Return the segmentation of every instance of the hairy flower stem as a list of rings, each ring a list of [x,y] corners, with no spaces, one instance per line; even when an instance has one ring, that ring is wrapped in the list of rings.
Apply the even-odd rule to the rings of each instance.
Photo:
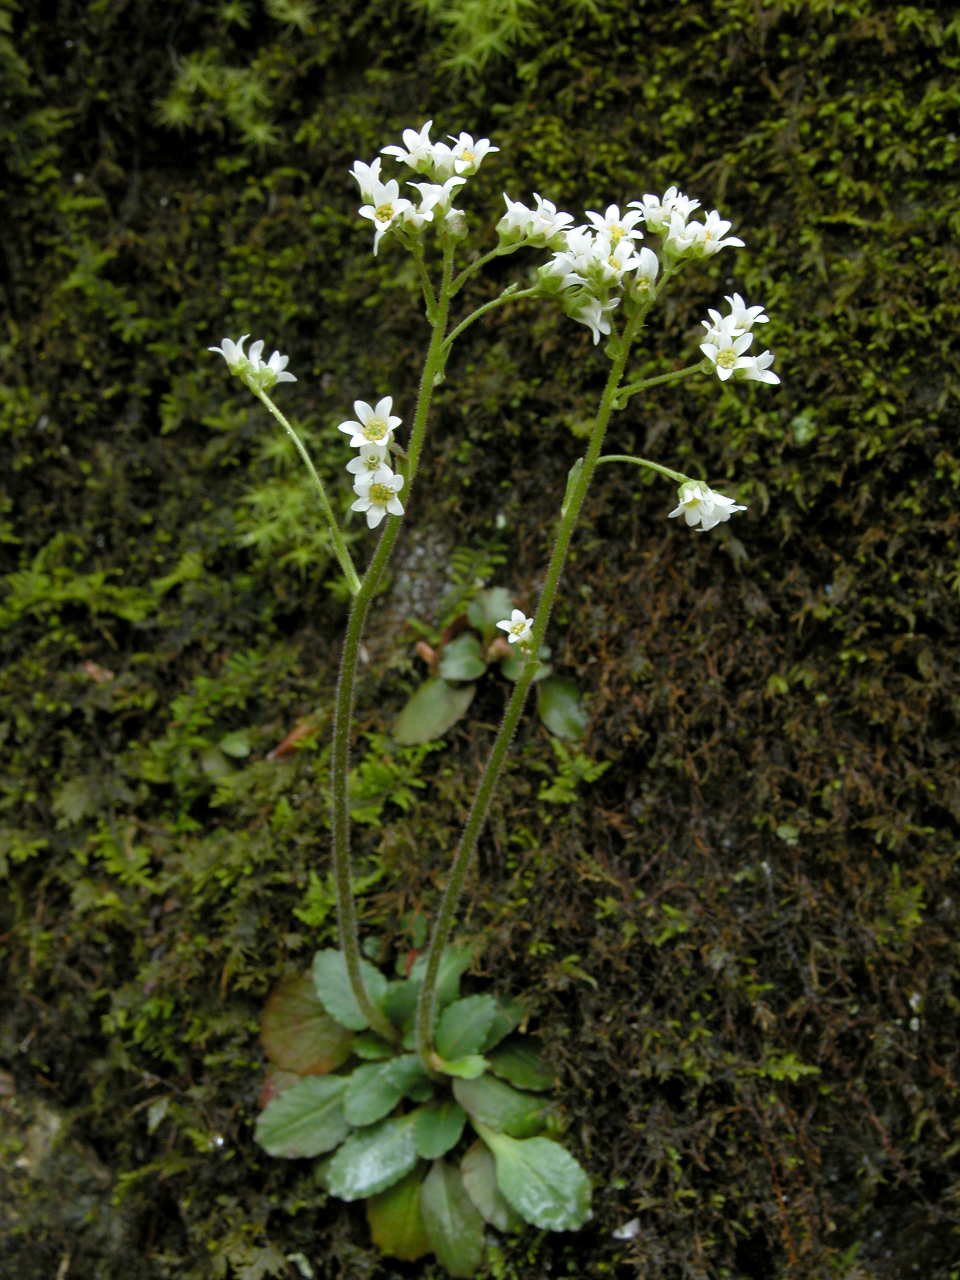
[[[350,761],[350,739],[360,647],[369,607],[380,586],[401,526],[398,517],[388,517],[383,533],[353,601],[344,640],[334,708],[331,766],[331,814],[333,861],[339,939],[352,992],[372,1028],[389,1041],[396,1042],[398,1035],[396,1028],[368,996],[362,979],[356,906],[352,889],[348,784]],[[412,490],[422,448],[436,379],[442,371],[445,356],[444,340],[449,308],[449,284],[453,252],[444,253],[443,280],[434,316],[433,332],[424,363],[407,455],[405,500]]]
[[[356,596],[360,589],[360,581],[331,506],[324,486],[301,439],[287,419],[264,391],[255,389],[254,393],[289,435],[298,451],[316,487],[323,515],[329,529],[336,557],[346,579],[351,595]]]
[[[631,346],[645,313],[640,311],[630,319],[612,361],[585,457],[568,487],[528,645],[530,656],[512,693],[480,779],[453,861],[433,928],[416,1016],[417,1051],[427,1071],[436,1070],[433,1058],[433,1033],[437,979],[443,950],[449,945],[465,880],[528,693],[539,665],[538,654],[547,628],[572,536],[595,470]]]

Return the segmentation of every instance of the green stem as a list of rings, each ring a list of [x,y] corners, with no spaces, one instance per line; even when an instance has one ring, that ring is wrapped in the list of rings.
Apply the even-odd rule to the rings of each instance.
[[[692,366],[688,366],[676,371],[631,383],[619,389],[617,396],[617,409],[623,408],[631,397],[638,392],[656,385],[676,381],[703,370],[709,362],[703,360]]]
[[[605,455],[597,459],[597,466],[604,463],[621,462],[632,463],[642,467],[647,468],[674,480],[680,483],[685,483],[689,481],[689,477],[650,460],[628,455]]]
[[[442,954],[449,944],[466,876],[527,696],[539,664],[537,658],[550,617],[572,536],[599,458],[605,432],[615,406],[617,393],[633,338],[641,326],[644,311],[631,318],[614,356],[595,420],[587,452],[568,487],[528,646],[529,658],[507,704],[501,726],[493,742],[452,863],[432,933],[416,1016],[417,1051],[426,1069],[433,1070],[433,1032],[437,978]]]
[[[455,296],[472,276],[488,263],[498,257],[510,254],[523,247],[524,241],[505,245],[501,244],[476,259],[471,263],[452,281],[450,296]]]
[[[521,291],[515,283],[505,289],[498,297],[481,306],[462,321],[451,331],[444,345],[447,354],[453,343],[467,327],[483,315],[506,302],[535,295],[540,291],[535,287]]]
[[[356,596],[360,590],[360,581],[321,480],[306,449],[297,433],[289,422],[264,391],[255,389],[254,393],[289,435],[296,447],[312,478],[318,492],[321,509],[329,527],[336,557],[344,573],[351,595]]]
[[[378,590],[401,527],[400,518],[387,515],[383,533],[352,605],[344,641],[335,700],[331,762],[331,825],[339,939],[351,988],[371,1027],[388,1041],[397,1042],[397,1029],[367,995],[360,968],[360,953],[356,906],[352,888],[348,783],[350,763],[350,735],[355,697],[356,678],[361,642],[369,607]],[[443,343],[449,308],[448,290],[452,264],[452,247],[444,253],[443,277],[431,339],[424,363],[408,449],[403,503],[409,503],[424,441],[435,381],[443,365]]]

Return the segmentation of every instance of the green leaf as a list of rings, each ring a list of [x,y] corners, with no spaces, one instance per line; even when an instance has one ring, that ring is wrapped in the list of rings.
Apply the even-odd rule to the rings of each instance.
[[[479,1124],[519,1137],[525,1137],[542,1130],[547,1105],[545,1101],[514,1089],[509,1085],[488,1075],[473,1079],[455,1079],[452,1089],[457,1100],[470,1117],[475,1127]]]
[[[506,1200],[497,1186],[495,1161],[490,1150],[483,1141],[477,1140],[466,1152],[461,1161],[461,1174],[465,1188],[477,1209],[486,1220],[500,1231],[516,1231],[522,1227],[523,1221]]]
[[[481,1127],[480,1134],[493,1153],[496,1164],[497,1184],[504,1197],[525,1220],[535,1226],[550,1230],[572,1230],[581,1227],[590,1217],[591,1186],[587,1174],[569,1152],[552,1140],[538,1137],[521,1140]]]
[[[457,1103],[450,1099],[419,1109],[416,1113],[415,1138],[418,1155],[427,1159],[435,1159],[447,1153],[459,1140],[466,1122],[466,1115]]]
[[[482,1046],[482,1051],[486,1053],[503,1040],[521,1021],[526,1011],[525,1006],[517,1001],[497,997],[495,1016],[486,1040]]]
[[[473,948],[469,946],[455,946],[445,948],[439,963],[435,997],[437,1010],[441,1010],[447,1005],[458,998],[460,977],[469,966],[473,957]],[[411,970],[410,979],[416,982],[419,990],[426,972],[427,954],[418,957]]]
[[[428,1079],[416,1054],[407,1054],[386,1061],[367,1064],[356,1068],[349,1077],[343,1105],[346,1119],[352,1126],[361,1127],[374,1123],[390,1112],[413,1084]]]
[[[417,1160],[415,1137],[416,1112],[402,1117],[385,1119],[377,1124],[354,1133],[346,1140],[326,1166],[323,1178],[329,1191],[343,1200],[350,1201],[377,1194],[398,1181],[413,1169]]]
[[[373,1241],[383,1254],[406,1260],[414,1260],[429,1252],[431,1245],[424,1226],[420,1203],[422,1184],[421,1173],[415,1170],[386,1190],[366,1200],[366,1213]]]
[[[450,1061],[444,1059],[437,1053],[435,1057],[440,1071],[449,1076],[471,1080],[482,1076],[488,1067],[488,1062],[483,1056],[474,1054]]]
[[[268,1058],[279,1068],[306,1076],[324,1074],[336,1070],[350,1055],[354,1037],[350,1031],[331,1018],[318,998],[310,974],[288,976],[275,987],[267,1002],[261,1021],[261,1041]]]
[[[412,696],[395,720],[393,728],[393,737],[397,742],[407,745],[423,743],[440,737],[465,714],[476,692],[475,684],[454,685],[438,677],[431,677]]]
[[[490,1071],[517,1087],[538,1092],[550,1089],[555,1084],[555,1076],[526,1038],[515,1035],[489,1054]]]
[[[421,980],[411,977],[401,980],[394,980],[389,983],[382,1003],[383,1010],[394,1025],[405,1031],[413,1023],[419,991],[422,984]]]
[[[537,695],[538,711],[541,719],[550,731],[561,738],[576,739],[583,737],[587,726],[587,717],[582,705],[579,688],[574,681],[563,677],[552,676],[537,685]]]
[[[467,616],[470,623],[486,637],[495,633],[497,622],[510,618],[514,605],[511,594],[502,587],[487,588],[478,593],[468,608]]]
[[[269,1154],[286,1158],[296,1158],[314,1156],[332,1150],[348,1135],[350,1127],[344,1115],[343,1097],[347,1084],[346,1077],[315,1076],[306,1078],[286,1089],[269,1102],[258,1118],[255,1130],[255,1139]]]
[[[485,673],[487,664],[483,659],[480,639],[475,633],[464,631],[444,646],[437,671],[439,676],[450,681],[468,681],[477,679]]]
[[[523,654],[513,651],[510,655],[502,660],[500,669],[505,678],[513,682],[519,680],[526,666],[526,659]],[[538,666],[534,675],[534,683],[540,682],[552,673],[553,669],[552,664],[545,661],[550,655],[551,650],[546,646],[541,646],[538,656],[539,660]]]
[[[312,974],[316,994],[325,1008],[336,1021],[353,1030],[365,1030],[369,1025],[368,1020],[358,1005],[349,982],[344,955],[339,950],[327,949],[314,954]],[[361,958],[360,963],[361,974],[369,997],[375,1004],[379,1004],[386,990],[387,980],[374,966]]]
[[[451,1276],[474,1280],[482,1264],[484,1248],[484,1224],[482,1218],[465,1191],[459,1170],[445,1161],[436,1160],[424,1181],[421,1196],[421,1209],[428,1238],[438,1259]]]
[[[393,1046],[371,1031],[357,1033],[353,1039],[352,1052],[356,1057],[366,1060],[381,1060],[392,1057],[395,1051]]]
[[[497,1000],[491,995],[474,995],[453,1002],[443,1010],[438,1021],[435,1036],[436,1048],[441,1057],[448,1060],[453,1060],[479,1052],[486,1042],[498,1012]]]

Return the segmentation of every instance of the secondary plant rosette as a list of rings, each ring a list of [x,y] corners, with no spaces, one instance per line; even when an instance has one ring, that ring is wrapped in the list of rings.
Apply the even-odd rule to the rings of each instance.
[[[754,348],[757,328],[770,322],[763,308],[732,293],[702,321],[703,339],[692,362],[643,379],[631,374],[631,356],[651,312],[675,275],[687,265],[743,245],[727,220],[677,189],[588,212],[581,223],[537,192],[528,205],[506,194],[490,248],[473,247],[469,214],[458,204],[476,170],[498,148],[465,132],[434,142],[431,121],[382,150],[398,174],[384,174],[382,155],[350,171],[360,190],[359,216],[373,228],[373,254],[400,248],[412,255],[430,332],[413,413],[395,414],[392,394],[354,402],[354,418],[338,423],[354,453],[346,467],[353,495],[332,502],[298,433],[270,398],[275,385],[295,380],[278,350],[264,362],[262,340],[243,351],[248,335],[213,348],[288,433],[315,485],[319,509],[352,599],[335,698],[330,762],[331,844],[340,949],[318,951],[311,974],[289,981],[272,996],[264,1021],[264,1045],[274,1066],[256,1133],[262,1146],[279,1157],[321,1157],[324,1186],[341,1200],[365,1200],[374,1239],[382,1250],[405,1259],[433,1252],[452,1276],[473,1276],[482,1266],[484,1232],[525,1223],[551,1230],[574,1229],[590,1216],[590,1184],[583,1168],[549,1133],[552,1113],[544,1096],[553,1084],[529,1043],[516,1038],[518,1011],[492,995],[458,993],[467,953],[453,946],[461,897],[528,694],[539,679],[546,687],[545,640],[570,544],[599,465],[625,463],[649,470],[676,485],[676,505],[666,514],[700,533],[715,530],[747,507],[713,487],[706,476],[687,476],[656,460],[602,451],[613,416],[646,388],[691,378],[713,379],[725,395],[744,381],[776,386],[772,352]],[[387,573],[402,521],[412,502],[435,388],[442,382],[453,345],[469,327],[496,307],[541,303],[587,329],[610,363],[583,455],[572,462],[554,526],[540,593],[528,617],[502,588],[480,593],[497,608],[475,621],[479,634],[450,640],[425,688],[447,700],[399,721],[408,742],[424,741],[463,714],[474,681],[505,646],[512,684],[436,909],[429,944],[409,974],[384,975],[363,956],[353,886],[349,781],[355,695],[366,620]],[[491,261],[524,250],[549,256],[480,307],[455,321],[450,313],[465,286]],[[365,568],[359,573],[347,547],[334,506],[361,515],[378,539]],[[395,437],[405,418],[409,424],[402,449]]]
[[[263,1016],[262,1041],[271,1066],[264,1088],[255,1139],[272,1155],[288,1159],[324,1157],[319,1178],[329,1193],[345,1201],[363,1201],[373,1240],[384,1254],[411,1261],[432,1252],[453,1277],[475,1277],[482,1267],[488,1231],[513,1232],[528,1224],[548,1231],[580,1228],[590,1215],[591,1186],[586,1173],[554,1136],[558,1120],[545,1094],[555,1082],[530,1039],[515,1032],[524,1011],[517,1005],[488,994],[460,995],[460,978],[472,958],[469,948],[450,947],[441,958],[434,1049],[428,1069],[415,1051],[414,1019],[425,970],[423,957],[406,974],[389,978],[366,960],[361,963],[367,989],[396,1032],[393,1043],[376,1034],[353,996],[342,953],[331,949],[317,952],[310,974],[289,977],[274,990]]]

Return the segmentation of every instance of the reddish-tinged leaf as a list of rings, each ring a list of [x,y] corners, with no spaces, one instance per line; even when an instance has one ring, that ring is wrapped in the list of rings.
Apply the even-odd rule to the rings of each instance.
[[[270,996],[264,1011],[261,1027],[261,1039],[266,1054],[276,1066],[302,1076],[325,1074],[335,1070],[350,1056],[353,1034],[328,1015],[316,994],[311,974],[289,976],[281,981]]]

